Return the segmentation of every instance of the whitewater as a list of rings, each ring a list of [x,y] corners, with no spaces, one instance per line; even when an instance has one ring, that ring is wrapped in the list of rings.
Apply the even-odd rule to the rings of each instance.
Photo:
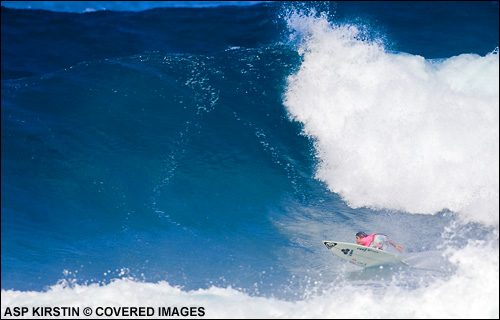
[[[296,125],[300,136],[311,143],[310,155],[315,161],[313,168],[303,169],[298,159],[285,142],[274,140],[271,127],[279,127],[279,121],[269,122],[269,128],[262,125],[271,117],[267,108],[262,119],[244,120],[245,112],[230,103],[224,104],[223,88],[219,92],[212,81],[229,75],[213,67],[213,57],[177,55],[164,56],[153,53],[100,62],[99,68],[119,66],[133,69],[152,61],[147,70],[162,80],[184,72],[173,68],[174,63],[189,65],[193,73],[182,88],[196,90],[196,111],[171,134],[178,149],[162,157],[162,174],[146,201],[149,209],[166,221],[174,237],[193,238],[201,244],[211,239],[180,217],[170,213],[166,194],[193,199],[195,179],[186,183],[187,193],[170,191],[176,177],[191,177],[181,167],[190,151],[187,147],[208,124],[211,116],[220,110],[227,111],[228,125],[248,130],[275,168],[266,172],[281,172],[291,183],[290,192],[266,208],[272,218],[255,223],[277,231],[284,239],[278,239],[248,223],[230,235],[246,234],[241,241],[250,243],[254,232],[269,242],[278,241],[287,243],[275,250],[276,264],[289,273],[275,278],[272,268],[261,268],[259,281],[254,278],[237,284],[222,277],[209,283],[182,285],[180,278],[152,280],[146,274],[129,270],[129,266],[99,270],[105,277],[94,280],[80,278],[84,268],[61,270],[60,280],[42,290],[22,290],[1,287],[1,318],[33,318],[33,307],[73,307],[79,314],[68,314],[64,318],[87,318],[82,311],[89,307],[95,319],[100,308],[152,307],[153,313],[136,318],[165,318],[157,310],[169,307],[202,309],[182,317],[203,318],[499,318],[499,117],[499,64],[498,47],[485,55],[465,53],[454,56],[430,58],[390,49],[386,39],[363,24],[333,22],[327,13],[292,9],[280,15],[288,30],[281,42],[258,50],[236,47],[228,48],[221,59],[242,62],[242,74],[259,74],[258,60],[297,54],[299,62],[285,78],[280,103],[288,125]],[[389,229],[390,237],[407,248],[404,258],[410,264],[409,268],[367,270],[339,261],[323,247],[321,240],[355,241],[352,231],[369,228],[374,232]],[[265,192],[281,184],[276,181],[254,186],[248,176],[239,176],[231,161],[199,148],[194,152],[213,158],[214,173],[230,176]],[[255,158],[234,153],[226,157],[238,158],[244,169],[263,165]],[[226,248],[217,244],[237,240],[227,235],[214,236],[214,251],[226,254]],[[85,73],[88,66],[81,64],[59,72],[64,74]],[[272,88],[257,87],[238,91],[243,104],[251,91],[272,90]],[[14,316],[9,313],[17,307],[29,307],[28,314]],[[267,260],[259,253],[250,252],[248,261]],[[175,70],[168,74],[154,73],[157,65]],[[257,195],[247,191],[249,206],[261,207],[251,202]],[[179,89],[171,95],[178,100],[185,93]],[[202,274],[203,261],[192,261]],[[216,225],[215,229],[232,229],[230,225]],[[308,174],[317,184],[303,182]],[[206,72],[210,74],[196,79],[196,73]],[[204,198],[210,198],[210,189],[208,185]],[[106,184],[94,181],[103,191]],[[240,266],[241,276],[245,276],[245,266]],[[332,217],[332,207],[340,213]],[[108,317],[124,318],[122,313]],[[329,205],[330,200],[344,205]],[[208,135],[221,135],[215,130]]]

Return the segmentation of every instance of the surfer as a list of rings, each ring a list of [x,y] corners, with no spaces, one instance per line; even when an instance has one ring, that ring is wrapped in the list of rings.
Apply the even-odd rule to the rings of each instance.
[[[404,249],[403,247],[393,242],[385,235],[378,233],[374,233],[370,235],[368,235],[364,232],[358,232],[356,235],[356,243],[359,245],[367,246],[372,247],[383,250],[385,246],[386,243],[388,243],[395,247],[398,251],[403,251]]]

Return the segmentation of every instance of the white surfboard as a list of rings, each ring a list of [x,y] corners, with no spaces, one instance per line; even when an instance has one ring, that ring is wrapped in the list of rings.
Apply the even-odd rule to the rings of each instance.
[[[367,268],[372,267],[395,264],[408,264],[397,255],[378,249],[359,245],[350,243],[346,243],[334,241],[323,241],[326,247],[334,254],[342,259],[359,266]]]

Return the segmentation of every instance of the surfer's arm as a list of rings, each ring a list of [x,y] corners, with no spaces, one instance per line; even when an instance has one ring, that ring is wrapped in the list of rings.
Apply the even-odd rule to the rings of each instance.
[[[402,251],[405,249],[401,246],[395,243],[390,240],[389,239],[389,243],[397,249],[397,250]]]

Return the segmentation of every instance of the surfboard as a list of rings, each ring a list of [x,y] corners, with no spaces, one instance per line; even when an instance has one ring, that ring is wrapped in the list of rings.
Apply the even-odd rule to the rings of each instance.
[[[402,264],[409,265],[397,255],[378,249],[355,244],[332,241],[323,241],[328,250],[340,258],[356,265],[366,268],[396,264]]]

